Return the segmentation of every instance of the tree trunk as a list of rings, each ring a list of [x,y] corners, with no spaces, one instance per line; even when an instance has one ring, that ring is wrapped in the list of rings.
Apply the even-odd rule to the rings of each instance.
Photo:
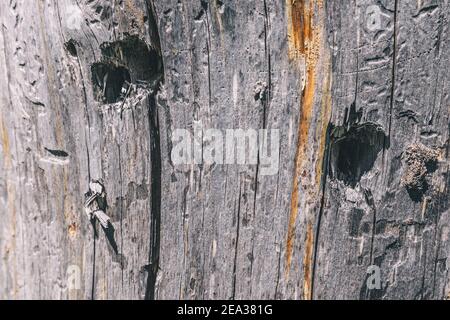
[[[330,0],[192,0],[113,0],[11,0],[0,6],[0,220],[0,299],[445,299],[450,293],[449,260],[450,256],[449,163],[449,1],[358,0],[347,3]],[[194,134],[199,126],[201,136],[207,129],[280,130],[275,174],[265,174],[263,156],[258,152],[258,163],[242,165],[200,162],[181,164],[174,162],[175,134],[181,128]],[[85,213],[86,199],[92,192],[91,181],[103,186],[106,204],[99,195],[94,201],[111,219],[106,228]]]

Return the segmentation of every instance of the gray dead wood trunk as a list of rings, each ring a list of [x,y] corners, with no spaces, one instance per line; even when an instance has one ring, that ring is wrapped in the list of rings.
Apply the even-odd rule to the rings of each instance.
[[[238,0],[156,0],[96,1],[78,0],[10,0],[0,6],[0,299],[396,299],[445,299],[449,294],[450,222],[448,169],[450,88],[449,1]],[[200,122],[205,129],[280,129],[279,169],[277,175],[262,176],[261,166],[207,165],[176,166],[171,160],[172,134],[176,129],[191,129]],[[112,227],[105,230],[87,218],[83,206],[90,179],[102,180]],[[380,288],[372,277],[380,270]]]

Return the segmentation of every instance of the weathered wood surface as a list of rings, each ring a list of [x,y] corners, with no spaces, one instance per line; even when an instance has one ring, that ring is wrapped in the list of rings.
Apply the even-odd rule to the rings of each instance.
[[[0,6],[0,269],[0,299],[393,299],[445,299],[450,292],[449,265],[450,212],[448,194],[449,103],[449,1],[301,0],[208,1],[146,0],[107,1],[68,0],[10,0]],[[204,129],[280,129],[279,172],[275,175],[261,175],[261,166],[215,165],[175,165],[171,160],[173,130],[192,129],[201,123]],[[84,198],[90,179],[102,179],[114,232],[102,230],[98,223],[91,224],[83,211]],[[381,289],[367,288],[368,271],[373,264],[381,269]],[[140,87],[126,94],[125,104],[119,96],[124,79]],[[81,286],[74,288],[68,279],[80,270]]]

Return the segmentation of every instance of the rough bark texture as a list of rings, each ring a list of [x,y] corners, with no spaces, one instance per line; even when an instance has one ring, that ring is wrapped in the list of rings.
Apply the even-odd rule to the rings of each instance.
[[[270,0],[160,0],[7,0],[0,7],[0,281],[0,299],[444,299],[449,295],[450,221],[449,198],[449,29],[450,4],[449,0],[396,1]],[[262,176],[258,166],[216,165],[175,166],[171,160],[172,132],[180,128],[192,129],[200,122],[204,128],[280,129],[279,174]],[[103,181],[113,227],[105,230],[85,216],[83,205],[91,178]],[[381,269],[381,289],[367,288],[368,268],[374,265]],[[74,288],[67,284],[73,270],[80,270],[81,286]],[[380,11],[377,29],[370,26],[373,7]],[[120,92],[127,80],[134,88]]]

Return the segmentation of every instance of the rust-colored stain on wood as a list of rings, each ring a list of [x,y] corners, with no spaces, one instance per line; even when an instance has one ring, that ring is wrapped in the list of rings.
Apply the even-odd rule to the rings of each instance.
[[[297,149],[295,159],[295,166],[293,182],[293,189],[291,199],[291,206],[286,248],[286,278],[289,273],[295,236],[295,226],[298,214],[298,208],[299,198],[298,194],[299,188],[298,181],[302,170],[304,158],[307,148],[308,136],[311,119],[314,100],[314,94],[316,82],[316,64],[319,56],[321,33],[321,27],[313,24],[314,11],[316,7],[320,9],[323,8],[321,1],[313,0],[309,1],[303,0],[287,0],[288,25],[289,55],[290,59],[295,61],[303,58],[306,63],[306,80],[305,87],[302,94],[298,134]]]
[[[313,1],[310,2],[310,6],[308,8],[304,0],[287,0],[287,7],[289,23],[288,29],[289,47],[289,55],[292,60],[306,53],[307,46],[307,42],[311,39],[312,35],[312,13],[311,9]]]
[[[8,132],[6,127],[2,118],[0,118],[0,131],[2,146],[2,150],[4,161],[5,168],[7,169],[11,167],[11,160],[10,145]]]
[[[304,277],[303,298],[306,300],[312,300],[312,285],[311,278],[312,280],[313,246],[314,242],[313,231],[313,227],[310,221],[307,226],[307,230],[305,244],[305,250],[303,262]]]
[[[291,201],[286,244],[285,271],[285,276],[288,280],[294,245],[296,224],[299,212],[300,193],[300,186],[303,186],[305,202],[310,204],[315,202],[320,193],[321,178],[323,173],[323,165],[328,123],[331,115],[331,75],[330,66],[322,40],[325,29],[324,25],[325,15],[323,0],[287,0],[288,24],[289,60],[304,70],[305,78],[302,89],[300,116],[299,118],[297,147],[295,158]],[[312,291],[314,239],[313,219],[307,218],[306,235],[304,244],[303,265],[303,299],[312,299]],[[320,77],[323,84],[320,105],[315,106],[315,95],[317,82]],[[317,143],[317,151],[308,157],[308,145]],[[315,132],[310,132],[312,120],[316,122]]]
[[[75,221],[74,223],[70,224],[68,228],[69,236],[73,238],[74,237],[76,236],[78,228],[78,226]]]

